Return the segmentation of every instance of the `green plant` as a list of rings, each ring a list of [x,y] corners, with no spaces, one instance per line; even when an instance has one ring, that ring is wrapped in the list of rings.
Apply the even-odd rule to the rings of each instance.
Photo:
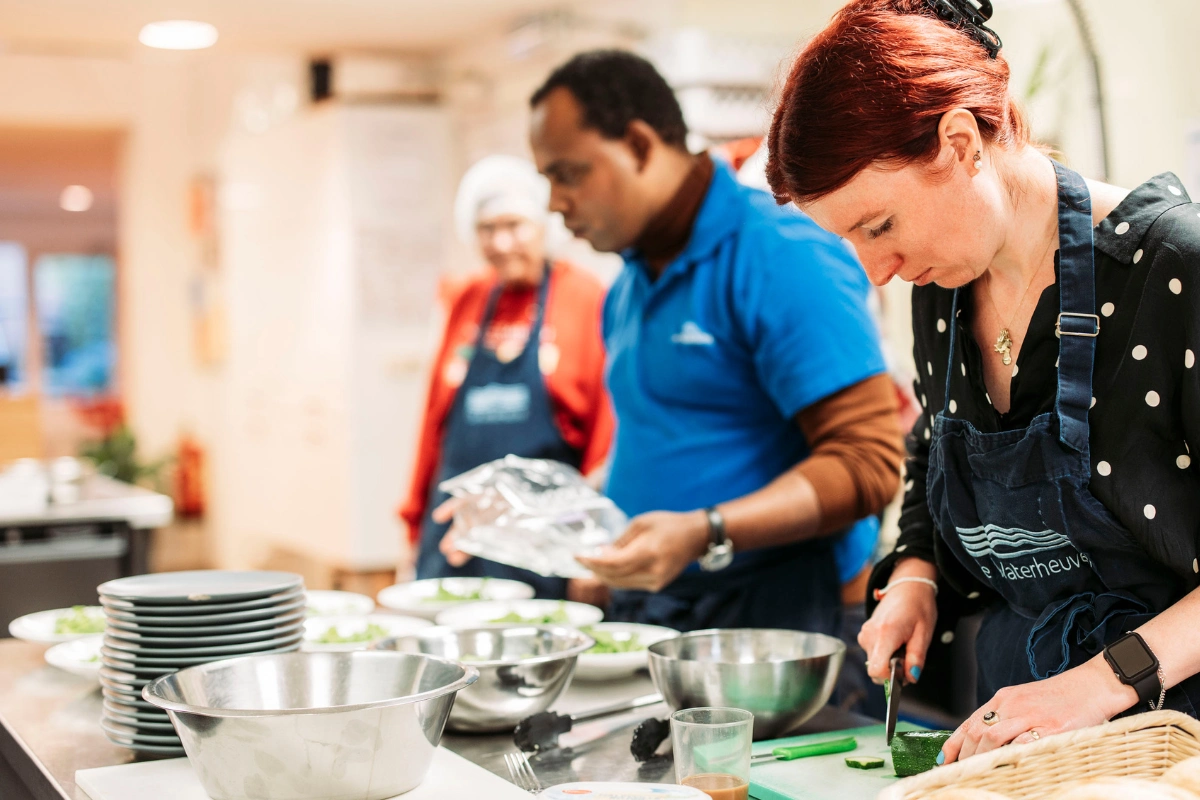
[[[102,439],[82,445],[80,455],[93,461],[98,472],[131,484],[146,482],[161,491],[163,487],[165,470],[172,460],[168,457],[146,463],[139,461],[137,453],[137,443],[135,435],[129,427],[122,423],[112,428]]]

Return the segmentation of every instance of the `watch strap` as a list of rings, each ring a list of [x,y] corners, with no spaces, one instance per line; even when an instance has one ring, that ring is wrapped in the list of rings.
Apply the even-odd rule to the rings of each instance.
[[[1149,704],[1152,708],[1156,707],[1159,700],[1162,686],[1157,668],[1154,672],[1141,678],[1141,679],[1130,683],[1137,693],[1140,701]]]
[[[724,517],[716,507],[707,507],[705,511],[708,523],[709,531],[709,539],[710,547],[715,547],[724,544],[727,540]]]

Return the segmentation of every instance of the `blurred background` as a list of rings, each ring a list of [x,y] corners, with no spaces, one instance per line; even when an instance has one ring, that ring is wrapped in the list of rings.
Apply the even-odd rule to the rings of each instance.
[[[395,511],[409,476],[428,363],[435,344],[439,287],[447,277],[480,267],[479,256],[454,238],[452,209],[455,185],[471,162],[492,153],[526,154],[527,98],[553,67],[579,50],[603,46],[632,48],[654,60],[681,95],[695,151],[764,135],[776,82],[805,38],[825,24],[842,0],[128,0],[0,0],[0,462],[87,455],[100,472],[173,498],[174,510],[150,502],[133,518],[93,513],[104,525],[54,512],[80,499],[103,503],[113,485],[93,487],[66,461],[46,475],[10,468],[0,483],[0,568],[83,569],[89,587],[138,558],[154,569],[272,567],[302,572],[310,588],[375,589],[390,582],[407,557]],[[1030,109],[1038,136],[1084,174],[1129,187],[1169,169],[1200,194],[1200,80],[1194,59],[1200,7],[1194,0],[997,0],[993,26],[1004,39],[1015,91]],[[886,337],[902,369],[910,349],[907,285],[882,292]],[[620,263],[575,242],[569,257],[609,281]],[[49,481],[52,503],[20,508],[23,485]],[[180,29],[144,27],[167,19],[207,23]]]

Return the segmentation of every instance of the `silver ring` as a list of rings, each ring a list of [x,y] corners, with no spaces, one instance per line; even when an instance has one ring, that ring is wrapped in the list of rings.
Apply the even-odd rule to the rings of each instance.
[[[999,715],[994,711],[988,711],[983,715],[982,720],[984,724],[989,726],[994,725],[1000,721]]]
[[[1031,729],[1029,732],[1034,740],[1036,741],[1040,739],[1040,735],[1037,730]]]

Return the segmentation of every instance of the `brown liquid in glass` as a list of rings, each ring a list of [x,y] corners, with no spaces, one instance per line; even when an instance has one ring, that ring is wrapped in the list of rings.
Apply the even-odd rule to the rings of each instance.
[[[682,781],[683,785],[699,789],[709,795],[712,800],[749,800],[749,787],[747,782],[735,776],[727,774],[706,773],[687,777]]]

